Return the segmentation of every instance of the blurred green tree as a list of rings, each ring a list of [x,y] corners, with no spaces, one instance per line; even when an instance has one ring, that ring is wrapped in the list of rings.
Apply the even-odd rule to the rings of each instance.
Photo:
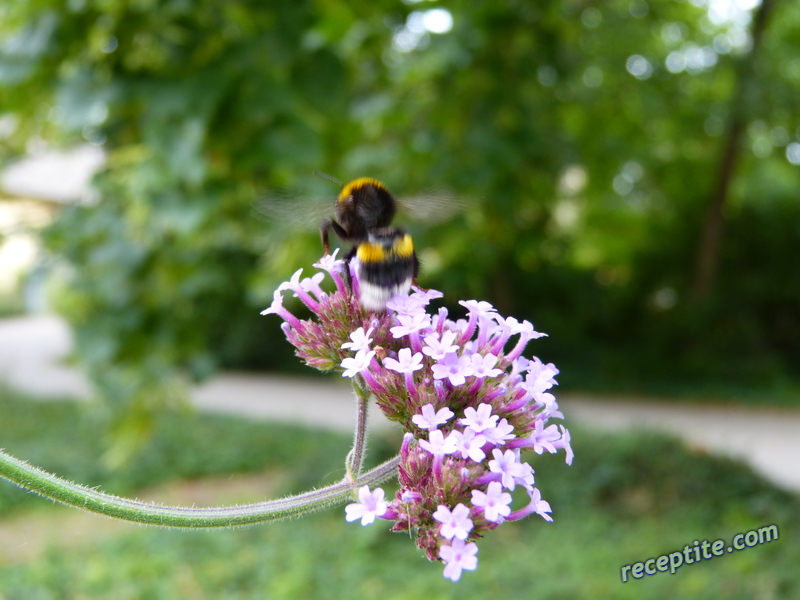
[[[48,245],[69,267],[58,304],[77,330],[79,352],[104,397],[123,407],[133,433],[148,421],[136,418],[175,395],[176,381],[205,376],[219,366],[260,367],[289,364],[275,324],[258,316],[278,281],[320,254],[318,238],[253,216],[259,195],[278,189],[336,192],[308,181],[314,168],[344,179],[364,175],[379,177],[399,196],[444,188],[476,201],[451,223],[422,229],[411,227],[424,264],[422,283],[445,290],[450,298],[481,297],[555,335],[542,352],[569,370],[564,383],[632,388],[658,380],[717,377],[753,382],[785,377],[800,360],[800,285],[794,258],[800,250],[800,4],[772,0],[754,54],[750,10],[722,14],[715,2],[670,0],[435,2],[300,0],[293,2],[184,0],[39,0],[0,8],[0,112],[14,116],[16,128],[0,142],[0,154],[8,159],[35,136],[61,144],[83,138],[106,149],[108,166],[96,179],[101,201],[65,210],[47,236]],[[703,224],[732,128],[739,159],[726,177],[726,237],[721,241],[715,286],[698,302],[689,302]]]

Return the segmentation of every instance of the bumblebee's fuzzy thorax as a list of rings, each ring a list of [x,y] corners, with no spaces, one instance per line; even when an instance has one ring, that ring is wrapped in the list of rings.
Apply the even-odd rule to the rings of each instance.
[[[345,239],[354,244],[364,239],[371,229],[389,227],[396,213],[396,204],[394,198],[382,183],[374,179],[365,177],[356,179],[344,186],[338,197],[334,210],[335,217],[345,234]],[[337,234],[342,238],[341,233],[337,230]]]

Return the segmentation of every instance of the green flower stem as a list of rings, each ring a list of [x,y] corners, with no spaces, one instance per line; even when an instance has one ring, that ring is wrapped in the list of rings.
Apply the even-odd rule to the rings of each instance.
[[[368,405],[370,393],[360,375],[353,378],[353,386],[355,391],[357,403],[357,416],[353,447],[347,456],[346,461],[347,480],[350,481],[354,489],[359,487],[356,482],[362,468],[365,453],[366,441],[366,432],[368,409]]]
[[[390,460],[351,481],[345,480],[327,487],[286,498],[249,505],[207,508],[166,507],[118,497],[67,481],[0,451],[0,476],[22,487],[63,504],[112,517],[139,523],[168,527],[199,528],[233,527],[275,521],[312,512],[343,503],[352,498],[353,486],[359,487],[365,485],[372,487],[392,477],[396,473],[399,462],[399,456]]]

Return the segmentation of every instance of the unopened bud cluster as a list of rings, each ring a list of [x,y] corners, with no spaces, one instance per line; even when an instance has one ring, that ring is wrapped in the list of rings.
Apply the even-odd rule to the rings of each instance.
[[[330,255],[314,265],[332,277],[336,289],[328,294],[320,288],[324,272],[300,280],[301,271],[276,291],[272,306],[261,314],[276,314],[284,318],[283,330],[299,356],[309,365],[322,370],[339,369],[370,391],[385,416],[401,425],[405,433],[400,453],[399,490],[390,502],[381,488],[359,490],[357,502],[346,506],[346,518],[368,524],[377,517],[394,522],[393,531],[412,532],[429,559],[445,562],[444,576],[456,582],[463,571],[477,568],[477,538],[504,523],[536,513],[549,522],[551,509],[534,484],[534,470],[523,458],[522,451],[565,451],[567,464],[573,462],[568,430],[548,422],[552,418],[564,419],[550,390],[555,383],[556,367],[522,356],[528,342],[542,336],[529,322],[503,317],[487,302],[461,301],[467,318],[452,321],[444,307],[430,314],[428,304],[443,295],[436,291],[415,289],[411,294],[395,296],[381,315],[364,311],[359,303],[358,281],[352,266],[346,279],[345,264]],[[314,314],[312,319],[299,320],[283,306],[283,291],[291,290]],[[522,507],[512,510],[512,493],[519,488],[527,498]]]

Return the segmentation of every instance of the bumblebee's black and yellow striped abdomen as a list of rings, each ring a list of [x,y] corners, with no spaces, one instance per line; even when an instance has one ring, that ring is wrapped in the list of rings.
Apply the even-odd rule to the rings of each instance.
[[[360,288],[360,302],[368,310],[379,311],[384,309],[387,301],[395,295],[407,292],[417,274],[419,264],[413,246],[411,236],[399,228],[379,228],[369,232],[366,240],[361,242],[356,248],[357,270]]]
[[[375,230],[368,235],[367,241],[360,243],[357,248],[356,256],[363,264],[379,263],[398,258],[410,258],[414,252],[412,240],[410,235],[395,228],[386,228],[382,230]]]

